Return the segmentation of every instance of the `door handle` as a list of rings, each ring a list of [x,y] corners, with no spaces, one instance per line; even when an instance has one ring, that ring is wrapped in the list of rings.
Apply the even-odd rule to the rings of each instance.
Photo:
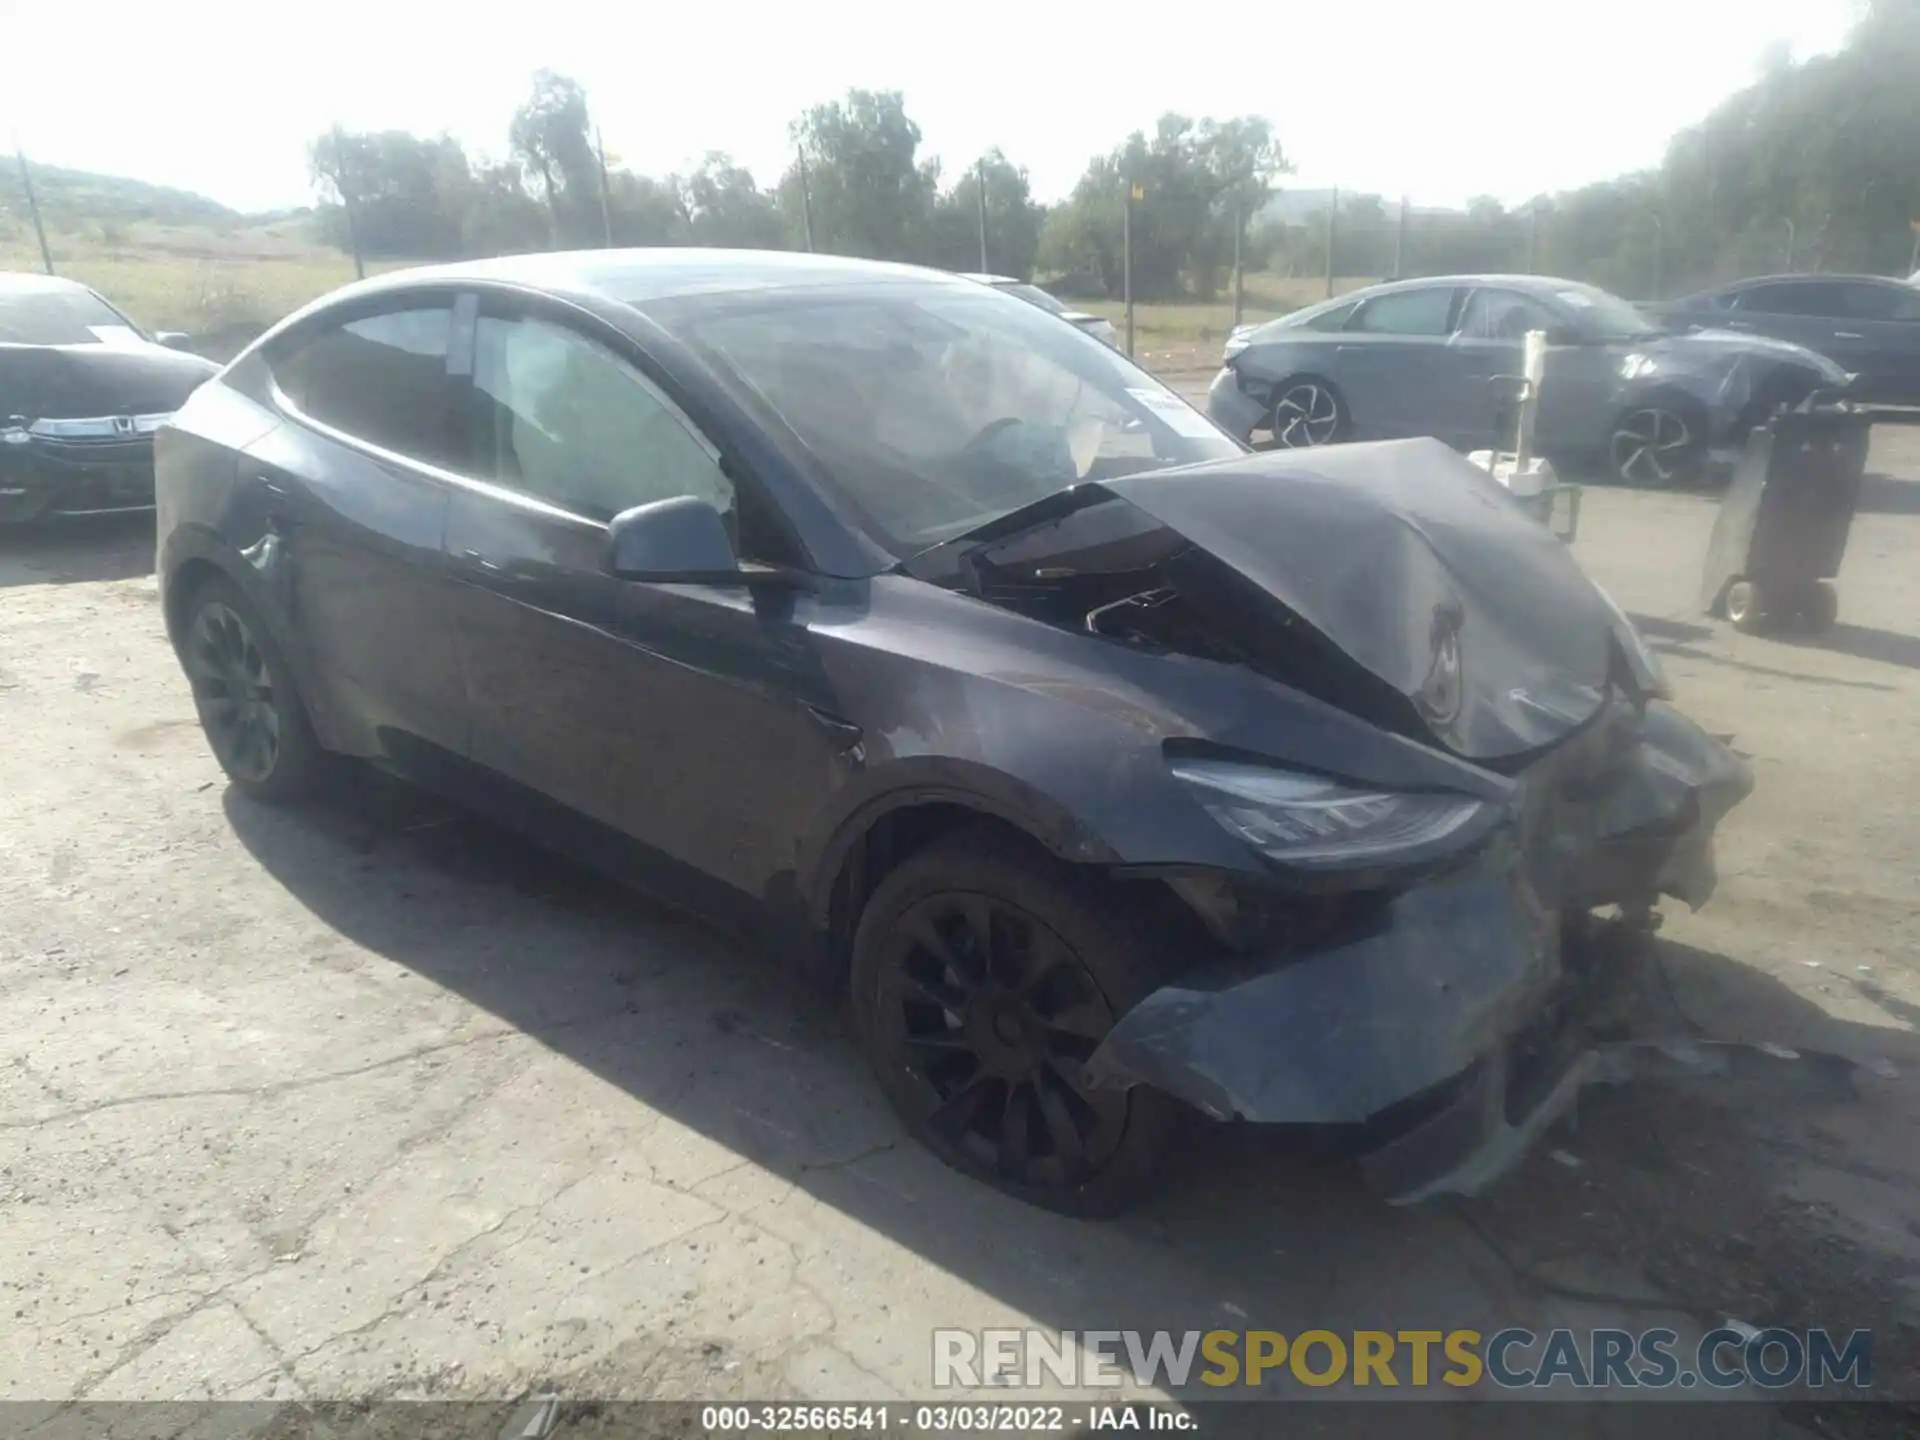
[[[469,548],[465,548],[460,551],[461,558],[479,569],[497,574],[502,568],[498,563],[489,559],[480,551]]]
[[[1837,331],[1834,338],[1846,340],[1861,340],[1865,338],[1863,334],[1854,332]]]

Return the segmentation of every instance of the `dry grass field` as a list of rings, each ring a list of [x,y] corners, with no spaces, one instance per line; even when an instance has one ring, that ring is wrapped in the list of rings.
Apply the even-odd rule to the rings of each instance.
[[[145,222],[54,231],[49,238],[58,272],[87,282],[148,327],[186,331],[218,352],[225,342],[239,342],[304,303],[354,278],[350,256],[309,239],[302,221],[290,220],[267,226],[221,231],[207,226],[169,226]],[[1136,306],[1136,350],[1151,368],[1179,371],[1212,363],[1233,320],[1230,292],[1213,302],[1143,303]],[[1326,294],[1325,278],[1253,274],[1246,279],[1244,317],[1248,323],[1272,318],[1317,301]],[[40,260],[31,229],[15,216],[0,216],[0,269],[39,270]],[[1122,326],[1125,309],[1119,301],[1074,302]],[[1333,284],[1340,293],[1373,282],[1371,277],[1340,277]],[[369,272],[397,268],[401,262],[371,262]]]
[[[247,337],[308,301],[355,278],[351,256],[308,239],[299,220],[262,227],[223,231],[204,226],[170,226],[145,222],[50,231],[49,240],[57,273],[87,282],[148,328],[183,330],[217,347],[223,337]],[[0,269],[39,271],[41,259],[30,227],[15,217],[0,217]],[[391,263],[375,262],[369,270],[397,268]]]

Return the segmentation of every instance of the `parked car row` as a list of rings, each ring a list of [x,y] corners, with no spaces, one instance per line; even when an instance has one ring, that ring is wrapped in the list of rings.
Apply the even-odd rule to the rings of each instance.
[[[1234,333],[1208,397],[1211,416],[1241,441],[1299,449],[1341,441],[1432,435],[1463,451],[1507,444],[1500,377],[1520,374],[1525,334],[1543,330],[1551,347],[1534,433],[1539,453],[1582,469],[1598,467],[1627,483],[1662,486],[1691,482],[1778,406],[1796,404],[1818,389],[1857,398],[1920,403],[1920,293],[1897,281],[1856,282],[1822,278],[1753,282],[1665,309],[1663,324],[1617,296],[1581,283],[1533,276],[1457,276],[1376,285]],[[1789,292],[1804,311],[1851,286],[1872,293],[1886,321],[1850,320],[1851,329],[1782,312]]]
[[[1493,479],[1430,438],[1298,454],[1254,454],[1129,359],[1029,300],[963,277],[826,256],[665,250],[531,256],[390,274],[346,288],[280,323],[192,395],[157,437],[161,609],[213,753],[241,793],[280,802],[313,790],[337,755],[388,767],[686,905],[775,938],[770,954],[841,980],[879,1083],[912,1132],[953,1166],[1025,1199],[1080,1215],[1112,1212],[1146,1189],[1186,1114],[1257,1123],[1369,1124],[1371,1173],[1398,1198],[1473,1189],[1499,1172],[1593,1074],[1581,1027],[1594,970],[1581,918],[1600,905],[1641,913],[1665,892],[1699,905],[1713,891],[1712,832],[1752,783],[1744,762],[1669,706],[1657,660],[1557,539],[1504,501]],[[1451,320],[1464,297],[1413,295]]]

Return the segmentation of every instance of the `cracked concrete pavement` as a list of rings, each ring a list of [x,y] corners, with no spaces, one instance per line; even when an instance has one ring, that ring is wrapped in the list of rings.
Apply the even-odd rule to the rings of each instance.
[[[1712,501],[1692,495],[1590,493],[1580,555],[1666,653],[1684,706],[1753,755],[1760,788],[1724,829],[1722,895],[1700,916],[1674,915],[1661,942],[1653,1026],[1834,1051],[1876,1066],[1857,1099],[1645,1088],[1595,1095],[1563,1147],[1578,1167],[1539,1155],[1484,1201],[1397,1212],[1367,1198],[1347,1162],[1308,1137],[1215,1130],[1193,1138],[1160,1200],[1118,1223],[1082,1225],[1028,1209],[950,1174],[900,1135],[828,1003],[762,956],[425,798],[365,775],[305,811],[267,811],[228,792],[199,735],[156,611],[148,522],[96,522],[0,539],[0,1306],[0,1399],[510,1397],[537,1385],[623,1397],[880,1399],[928,1394],[933,1326],[1381,1328],[1627,1323],[1875,1325],[1886,1377],[1910,1375],[1913,1270],[1919,1258],[1914,889],[1920,436],[1882,444],[1841,587],[1845,625],[1823,641],[1738,637],[1690,612]],[[1783,1433],[1767,1407],[1733,1406],[1715,1420],[1727,1434]]]

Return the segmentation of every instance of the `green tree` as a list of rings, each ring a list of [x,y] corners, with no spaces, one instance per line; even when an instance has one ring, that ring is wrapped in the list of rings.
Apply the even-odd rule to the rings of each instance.
[[[917,161],[921,132],[906,113],[901,92],[855,89],[843,100],[815,106],[793,123],[791,134],[804,158],[816,250],[897,261],[920,258],[928,248],[931,216],[938,183],[938,164]],[[801,165],[797,159],[779,183],[780,208],[797,230],[801,213]]]
[[[549,212],[552,238],[557,245],[593,244],[600,238],[599,167],[585,90],[574,79],[544,69],[535,74],[531,97],[514,113],[509,132],[511,150]]]
[[[981,266],[980,247],[982,175],[985,181],[985,222],[988,266],[993,272],[1029,279],[1036,261],[1046,209],[1033,200],[1027,170],[1014,165],[997,146],[975,165],[969,166],[950,188],[936,198],[931,220],[932,240],[924,259],[931,264],[958,271],[976,271]]]
[[[1151,137],[1137,132],[1112,153],[1094,159],[1067,201],[1050,214],[1041,242],[1042,263],[1051,270],[1092,277],[1109,295],[1120,290],[1124,208],[1129,187],[1136,188],[1131,225],[1134,292],[1140,297],[1155,298],[1190,291],[1210,296],[1230,255],[1236,204],[1242,217],[1252,217],[1271,194],[1271,184],[1288,166],[1267,121],[1252,116],[1221,122],[1168,114],[1161,117]]]
[[[747,248],[786,248],[787,229],[775,196],[759,188],[751,174],[722,152],[709,152],[695,172],[677,182],[690,240],[694,244]]]

